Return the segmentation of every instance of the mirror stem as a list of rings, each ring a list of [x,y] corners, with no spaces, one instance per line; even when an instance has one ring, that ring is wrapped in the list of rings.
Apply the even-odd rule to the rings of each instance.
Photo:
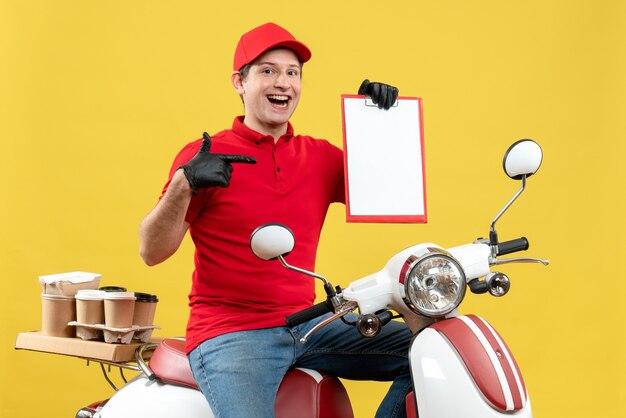
[[[521,194],[525,190],[526,184],[526,175],[523,175],[521,179],[522,181],[522,186],[513,197],[505,206],[496,216],[493,220],[490,226],[490,245],[498,245],[497,233],[495,229],[495,224]]]
[[[292,266],[287,263],[286,262],[283,256],[281,255],[282,256],[278,256],[278,258],[283,266],[289,269],[309,276],[322,280],[325,285],[329,285],[329,283],[326,278],[318,274],[302,269]]]

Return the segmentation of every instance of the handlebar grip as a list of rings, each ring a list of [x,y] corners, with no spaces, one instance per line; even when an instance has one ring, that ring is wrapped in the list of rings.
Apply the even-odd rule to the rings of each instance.
[[[295,313],[286,317],[286,324],[289,328],[303,323],[327,313],[333,311],[333,307],[331,302],[328,299],[324,301],[305,309]]]
[[[509,254],[515,252],[528,250],[529,246],[529,241],[524,237],[520,238],[503,242],[497,245],[498,255],[502,255]]]

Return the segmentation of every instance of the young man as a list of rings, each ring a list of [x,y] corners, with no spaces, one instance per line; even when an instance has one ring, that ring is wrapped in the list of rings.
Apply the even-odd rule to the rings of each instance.
[[[316,319],[292,328],[285,326],[285,317],[312,305],[315,299],[313,279],[283,268],[279,263],[265,262],[255,257],[249,248],[249,237],[256,227],[269,222],[281,223],[291,228],[299,243],[289,257],[291,264],[313,271],[319,237],[328,207],[332,202],[344,202],[342,151],[326,141],[295,134],[289,120],[300,100],[302,65],[312,57],[310,50],[279,25],[268,23],[243,34],[236,48],[231,83],[244,102],[245,114],[235,119],[232,128],[190,143],[176,157],[159,203],[142,222],[140,229],[141,255],[148,265],[161,263],[176,251],[188,229],[196,247],[190,302],[191,311],[187,329],[186,348],[195,378],[217,417],[273,417],[276,392],[285,373],[292,367],[307,367],[350,379],[395,381],[377,413],[378,417],[404,417],[404,399],[410,387],[407,353],[411,335],[404,324],[391,321],[377,338],[362,338],[354,328],[337,321],[314,334],[305,346],[297,340],[321,320]],[[381,108],[388,109],[395,101],[399,90],[390,86],[365,80],[359,93],[371,95]]]

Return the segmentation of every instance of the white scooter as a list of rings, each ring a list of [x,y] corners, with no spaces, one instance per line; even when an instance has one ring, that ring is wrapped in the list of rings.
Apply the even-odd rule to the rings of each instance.
[[[283,257],[294,248],[294,237],[289,229],[280,225],[266,225],[256,230],[251,239],[252,251],[262,259],[269,260],[277,258],[285,267],[321,279],[328,295],[326,300],[287,319],[288,325],[293,326],[329,312],[334,314],[321,322],[300,340],[304,345],[310,335],[329,323],[358,308],[359,318],[355,325],[364,337],[375,337],[384,325],[393,318],[392,310],[400,315],[415,335],[409,350],[409,358],[414,391],[407,398],[407,413],[408,417],[443,418],[532,417],[530,402],[521,373],[512,354],[498,333],[483,319],[474,315],[458,315],[458,308],[464,297],[467,286],[474,293],[489,293],[495,296],[502,296],[508,292],[510,284],[508,277],[499,272],[492,272],[490,267],[510,263],[541,263],[547,266],[548,260],[529,258],[497,258],[503,255],[528,249],[529,244],[526,237],[499,243],[495,223],[525,189],[526,179],[537,171],[542,161],[542,150],[533,140],[522,140],[512,145],[506,152],[503,163],[505,171],[511,178],[522,180],[522,187],[498,214],[491,224],[489,239],[480,239],[470,244],[446,249],[431,243],[419,244],[406,249],[392,257],[381,271],[353,282],[345,289],[335,288],[322,276],[288,265]]]
[[[355,325],[364,338],[376,336],[382,327],[394,317],[393,310],[404,320],[415,335],[409,353],[414,390],[407,398],[407,417],[438,418],[532,417],[530,403],[521,373],[510,351],[498,333],[482,318],[472,315],[459,316],[457,309],[464,297],[467,286],[473,292],[502,296],[508,292],[511,283],[504,274],[490,271],[492,266],[510,263],[537,263],[549,264],[547,260],[528,258],[503,259],[498,256],[528,249],[526,237],[499,243],[494,224],[525,189],[527,177],[535,173],[542,162],[542,150],[533,140],[522,140],[512,145],[504,156],[504,168],[509,177],[522,180],[522,187],[493,220],[489,237],[469,244],[447,249],[431,243],[415,245],[394,255],[381,271],[353,282],[346,289],[334,288],[323,276],[288,265],[283,257],[294,248],[295,240],[290,230],[283,225],[269,224],[258,228],[251,236],[251,251],[264,260],[279,260],[285,267],[322,280],[327,294],[327,300],[287,318],[287,325],[293,326],[330,312],[330,316],[302,338],[300,342],[305,344],[310,335],[330,322],[358,309],[359,318]],[[95,403],[78,411],[77,418],[121,418],[143,416],[154,418],[175,416],[211,418],[213,414],[202,394],[198,391],[183,350],[184,340],[168,339],[159,344],[145,344],[137,350],[135,369],[142,372],[105,401]],[[293,369],[285,377],[278,391],[275,408],[277,418],[353,418],[353,412],[344,387],[337,378],[306,369]],[[149,364],[145,359],[149,351],[152,355]]]

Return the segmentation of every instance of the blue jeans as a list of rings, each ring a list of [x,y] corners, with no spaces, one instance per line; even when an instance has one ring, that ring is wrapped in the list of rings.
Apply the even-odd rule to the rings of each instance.
[[[229,333],[205,341],[188,355],[194,376],[217,418],[240,418],[244,417],[273,418],[276,393],[284,375],[292,367],[310,368],[343,378],[357,380],[394,381],[377,412],[376,418],[398,418],[406,416],[405,397],[411,389],[411,382],[408,361],[408,350],[412,335],[404,323],[393,321],[383,327],[381,334],[374,338],[363,338],[355,327],[344,324],[341,320],[336,320],[316,333],[303,345],[297,341],[323,318],[318,318],[292,328],[282,327]],[[348,320],[356,320],[355,316],[348,314]]]

